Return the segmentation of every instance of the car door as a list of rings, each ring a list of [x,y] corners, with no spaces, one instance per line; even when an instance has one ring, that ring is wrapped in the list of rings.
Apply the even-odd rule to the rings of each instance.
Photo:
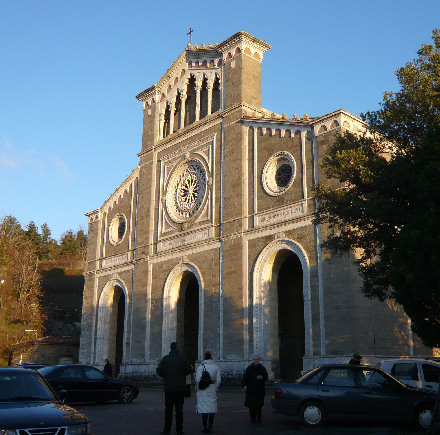
[[[422,381],[420,378],[418,365],[416,361],[411,362],[395,362],[392,367],[389,373],[396,378],[405,384],[413,387],[422,388]]]
[[[330,367],[318,386],[318,396],[324,406],[327,415],[336,417],[341,416],[350,416],[354,417],[358,415],[357,404],[359,400],[359,390],[355,382],[353,370],[351,367]]]
[[[439,389],[440,365],[435,364],[427,362],[421,364],[422,370],[421,370],[423,378],[422,381],[423,388],[438,392]]]
[[[101,371],[93,367],[89,366],[83,366],[84,371],[86,379],[86,387],[87,393],[89,400],[98,401],[103,401],[115,399],[117,398],[117,392],[112,384],[109,380],[108,376]]]
[[[357,371],[357,381],[359,385],[360,395],[360,407],[363,417],[370,419],[385,421],[405,421],[411,417],[413,409],[413,400],[411,394],[406,394],[406,388],[396,381],[375,369],[359,367]]]
[[[76,402],[84,400],[84,392],[83,394],[84,384],[85,380],[83,372],[80,366],[66,366],[59,373],[57,377],[57,389],[63,389],[68,391],[68,395],[67,400],[71,402]]]

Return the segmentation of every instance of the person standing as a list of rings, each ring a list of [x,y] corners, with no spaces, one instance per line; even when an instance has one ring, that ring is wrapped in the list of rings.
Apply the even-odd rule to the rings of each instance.
[[[156,370],[157,374],[164,379],[165,405],[165,419],[164,430],[160,433],[170,433],[172,424],[172,418],[173,408],[175,408],[176,428],[177,434],[183,434],[183,411],[184,397],[186,385],[186,376],[191,373],[191,366],[183,355],[178,350],[177,342],[172,342],[170,346],[170,350],[169,354],[163,357]]]
[[[350,365],[361,365],[362,363],[362,357],[359,353],[355,352],[352,356],[352,357],[349,362]]]
[[[105,363],[103,370],[104,374],[105,374],[110,377],[112,377],[112,366],[108,358],[104,359]]]
[[[196,384],[197,412],[202,415],[203,433],[211,433],[215,414],[218,410],[217,405],[217,393],[221,380],[221,375],[219,367],[213,362],[211,352],[207,351],[204,355],[204,360],[198,368],[195,376]],[[199,389],[199,383],[205,370],[209,373],[212,383],[205,389]]]
[[[264,404],[265,390],[265,383],[269,377],[266,369],[260,362],[260,356],[254,355],[252,364],[247,367],[243,376],[242,385],[246,393],[245,400],[245,404],[249,409],[250,418],[252,423],[261,423],[262,408]]]

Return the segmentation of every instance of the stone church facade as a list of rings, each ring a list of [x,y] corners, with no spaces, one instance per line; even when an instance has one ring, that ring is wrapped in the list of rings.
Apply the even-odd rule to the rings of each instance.
[[[326,228],[313,224],[314,200],[311,189],[316,182],[325,180],[319,164],[337,134],[346,130],[357,132],[366,128],[360,119],[342,109],[319,117],[279,115],[261,107],[261,62],[270,45],[245,32],[239,32],[220,44],[188,46],[157,83],[136,96],[143,108],[143,133],[139,164],[100,208],[87,214],[89,222],[87,265],[85,273],[80,361],[98,366],[108,357],[122,375],[154,378],[158,361],[169,349],[170,342],[177,340],[186,356],[195,363],[201,360],[206,349],[211,350],[225,377],[233,379],[249,364],[253,354],[260,354],[272,377],[290,379],[322,362],[345,361],[354,350],[362,353],[367,361],[374,362],[383,356],[426,355],[430,353],[411,332],[409,320],[398,306],[366,299],[360,292],[361,280],[349,255],[333,258],[321,250],[321,242],[326,238]]]

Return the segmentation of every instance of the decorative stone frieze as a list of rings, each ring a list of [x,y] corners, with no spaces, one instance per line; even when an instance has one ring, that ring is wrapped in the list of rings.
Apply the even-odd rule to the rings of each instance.
[[[265,226],[280,222],[286,221],[302,217],[307,214],[307,201],[300,201],[300,202],[280,208],[275,210],[264,212],[258,213],[256,216],[256,226]]]
[[[105,268],[122,264],[126,263],[130,261],[130,256],[128,252],[115,256],[102,259],[102,268]]]

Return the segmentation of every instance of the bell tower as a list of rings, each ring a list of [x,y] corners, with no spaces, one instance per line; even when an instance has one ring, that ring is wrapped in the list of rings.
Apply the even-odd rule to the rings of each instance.
[[[225,80],[225,97],[225,109],[244,103],[257,107],[261,107],[261,63],[263,59],[263,53],[270,49],[271,45],[251,35],[244,31],[240,31],[223,42],[216,47],[218,51],[222,53],[224,66]]]

